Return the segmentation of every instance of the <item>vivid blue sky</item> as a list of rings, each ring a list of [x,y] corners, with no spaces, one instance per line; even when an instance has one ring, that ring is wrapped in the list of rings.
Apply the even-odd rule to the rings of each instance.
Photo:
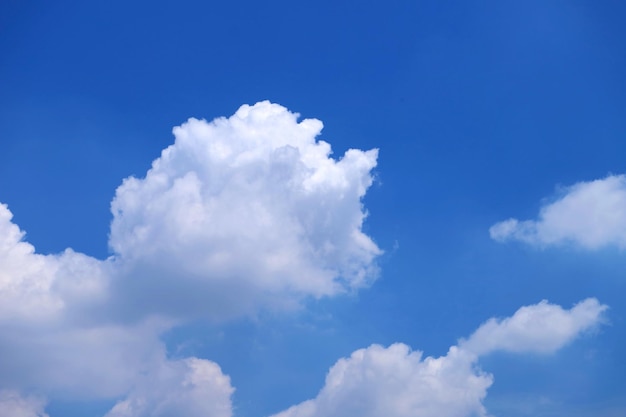
[[[233,115],[241,105],[268,100],[325,125],[319,138],[331,144],[335,160],[349,149],[379,149],[376,166],[358,172],[374,179],[362,201],[368,214],[361,229],[385,253],[361,255],[337,243],[339,253],[358,257],[358,267],[378,265],[378,278],[369,286],[348,285],[348,294],[328,293],[317,299],[304,274],[289,285],[304,294],[300,308],[283,311],[250,295],[252,310],[224,318],[198,312],[216,296],[163,285],[178,300],[162,300],[140,284],[127,287],[114,280],[115,295],[104,313],[85,301],[63,320],[83,323],[72,331],[106,323],[128,326],[149,313],[174,314],[176,323],[149,334],[165,344],[169,361],[193,356],[218,363],[236,390],[232,398],[235,416],[269,416],[317,396],[332,365],[359,349],[399,342],[437,358],[491,317],[511,317],[520,307],[535,305],[545,299],[566,309],[591,296],[608,306],[597,326],[548,354],[499,352],[480,355],[480,367],[495,377],[483,404],[494,417],[549,416],[612,417],[626,414],[626,308],[623,301],[626,288],[626,194],[624,158],[626,151],[626,28],[626,4],[590,1],[464,2],[459,1],[261,2],[130,2],[28,1],[6,0],[0,6],[0,200],[39,254],[58,254],[68,248],[103,261],[111,255],[144,256],[141,247],[116,250],[109,247],[109,237],[125,244],[132,235],[121,220],[119,233],[111,231],[113,197],[128,211],[132,200],[116,190],[127,176],[144,178],[151,163],[175,140],[171,130],[191,117],[209,120]],[[47,385],[24,381],[8,363],[18,356],[12,335],[34,324],[15,317],[0,326],[6,337],[0,339],[0,388],[47,399],[49,417],[101,417],[128,393],[76,392],[71,389],[56,389],[53,375]],[[337,213],[337,225],[358,206],[332,206],[333,193],[276,211],[276,216],[298,210]],[[138,268],[120,279],[160,280],[158,259],[149,269]],[[495,233],[491,227],[510,218],[537,221]],[[254,205],[256,194],[245,194],[245,187],[225,201]],[[12,254],[0,258],[5,283],[11,283]],[[141,214],[158,226],[171,211],[162,201],[163,213]],[[553,208],[554,217],[541,219],[540,208]],[[147,192],[139,200],[148,205],[158,195]],[[285,144],[296,128],[285,122]],[[31,349],[54,349],[41,341]],[[325,415],[319,395],[317,417]],[[66,337],[50,330],[49,340]],[[584,240],[598,231],[595,244]],[[45,356],[42,365],[61,359]],[[248,245],[235,254],[256,250]]]

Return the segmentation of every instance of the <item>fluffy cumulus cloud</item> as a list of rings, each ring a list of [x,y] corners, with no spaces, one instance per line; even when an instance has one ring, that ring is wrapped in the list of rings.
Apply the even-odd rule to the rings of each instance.
[[[53,279],[58,263],[46,256],[34,254],[34,249],[32,245],[22,241],[24,234],[19,227],[11,222],[12,214],[6,205],[0,204],[0,319],[7,319],[15,317],[45,317],[57,311],[61,306],[62,302],[50,294]]]
[[[127,293],[151,291],[180,296],[181,291],[204,294],[201,299],[187,297],[184,302],[170,304],[173,309],[213,308],[208,313],[217,316],[252,311],[260,305],[277,306],[292,304],[304,295],[323,296],[336,294],[365,286],[376,277],[375,257],[381,252],[375,243],[361,231],[366,214],[361,201],[372,181],[371,171],[376,165],[377,151],[348,150],[339,160],[331,158],[331,145],[316,138],[322,128],[322,122],[312,119],[298,120],[298,115],[276,104],[262,102],[252,106],[242,106],[231,118],[220,118],[211,122],[193,119],[174,129],[175,143],[163,151],[144,178],[127,178],[118,189],[112,203],[113,221],[111,226],[110,245],[125,273],[123,281]]]
[[[282,309],[298,305],[303,298],[331,296],[365,287],[376,277],[375,258],[382,252],[362,230],[366,212],[361,202],[371,182],[378,152],[349,150],[340,159],[332,159],[330,144],[316,139],[323,125],[318,120],[298,120],[298,115],[276,104],[266,102],[241,107],[233,116],[209,122],[193,119],[174,130],[176,142],[162,152],[144,178],[127,178],[117,190],[111,206],[113,214],[110,236],[112,256],[102,261],[68,249],[58,254],[38,254],[15,223],[7,206],[0,204],[0,416],[45,417],[44,402],[36,393],[64,399],[108,399],[118,402],[105,417],[231,417],[233,388],[217,364],[201,358],[170,359],[160,336],[176,325],[200,317],[218,322],[269,308]],[[495,350],[547,353],[555,350],[598,322],[604,307],[591,298],[568,310],[544,302],[521,309],[507,320],[491,320],[440,358],[426,357],[402,344],[364,348],[334,365],[319,396],[278,414],[282,417],[379,416],[484,416],[482,401],[493,378],[476,367],[479,357]],[[593,195],[605,197],[603,206],[615,211],[623,202],[623,177],[611,177],[600,182],[575,186],[554,206],[569,213]],[[621,217],[599,215],[599,224],[613,219],[613,228],[618,230]],[[553,219],[550,209],[544,211],[544,219]],[[605,241],[609,229],[600,229]]]
[[[493,225],[490,229],[490,236],[497,241],[518,240],[532,245],[543,246],[567,243],[573,243],[587,249],[596,249],[613,244],[622,249],[626,248],[626,175],[612,175],[603,179],[587,182],[581,182],[564,189],[556,200],[542,207],[537,220],[520,221],[513,218]]]
[[[20,396],[17,392],[44,392],[57,398],[123,398],[108,416],[230,416],[232,386],[215,363],[195,358],[169,360],[160,336],[177,324],[198,317],[220,320],[253,313],[260,309],[293,307],[306,297],[330,296],[364,287],[376,277],[375,259],[381,250],[361,230],[366,214],[361,201],[371,183],[378,151],[349,150],[340,159],[332,159],[330,144],[316,139],[322,127],[321,121],[306,119],[298,122],[298,115],[278,105],[266,102],[241,107],[232,117],[206,121],[193,119],[174,129],[175,143],[163,151],[144,178],[127,178],[118,189],[112,204],[113,218],[110,235],[111,258],[99,260],[68,249],[58,254],[38,254],[15,222],[8,207],[0,203],[0,390],[0,415],[43,415],[43,402],[34,397]]]
[[[323,388],[315,399],[306,401],[274,416],[275,417],[340,417],[349,416],[372,417],[441,417],[482,416],[486,415],[481,402],[492,382],[491,376],[475,370],[473,366],[474,357],[455,347],[451,348],[446,356],[437,358],[429,357],[423,358],[420,351],[411,351],[407,345],[397,343],[386,348],[375,344],[368,348],[355,351],[349,358],[340,359],[329,371]]]
[[[395,344],[386,348],[376,345],[356,351],[348,358],[340,359],[328,372],[324,386],[316,398],[298,404],[272,417],[338,417],[349,416],[372,417],[475,417],[488,415],[482,403],[493,380],[492,376],[480,370],[477,363],[480,357],[495,351],[505,351],[519,353],[553,353],[584,331],[598,324],[606,307],[594,299],[586,299],[569,310],[545,302],[521,308],[512,317],[501,320],[491,319],[477,329],[471,337],[450,348],[445,356],[424,358],[420,351],[412,351],[405,344]]]
[[[70,398],[113,398],[125,394],[133,385],[137,376],[149,371],[162,363],[165,349],[157,336],[163,327],[150,324],[126,325],[128,326],[97,324],[86,326],[60,321],[55,321],[46,326],[21,323],[0,326],[0,386],[30,390],[40,390],[57,397]]]
[[[36,254],[33,246],[23,240],[24,234],[12,221],[12,214],[4,204],[0,204],[0,322],[12,319],[25,319],[31,321],[48,321],[62,313],[69,302],[73,301],[76,305],[92,303],[103,294],[104,273],[100,262],[84,255],[76,253],[70,249],[58,255],[46,255]]]

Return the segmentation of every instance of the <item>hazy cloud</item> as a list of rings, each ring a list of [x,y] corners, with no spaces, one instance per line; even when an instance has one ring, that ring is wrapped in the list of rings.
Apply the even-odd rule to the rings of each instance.
[[[21,396],[17,391],[11,390],[0,390],[0,416],[13,417],[49,417],[44,411],[45,401],[41,399],[32,396],[26,397]]]
[[[134,388],[125,400],[119,402],[104,417],[231,417],[232,413],[231,396],[234,390],[230,384],[230,379],[222,373],[220,367],[211,361],[194,358],[165,362],[159,367],[143,377]]]

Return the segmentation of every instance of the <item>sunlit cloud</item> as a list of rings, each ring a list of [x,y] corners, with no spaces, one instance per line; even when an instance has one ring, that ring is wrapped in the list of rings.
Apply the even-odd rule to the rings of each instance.
[[[477,329],[469,338],[450,348],[446,355],[439,357],[423,357],[423,352],[411,350],[406,344],[396,343],[386,348],[378,345],[355,351],[349,358],[340,359],[328,372],[324,386],[315,398],[298,404],[272,417],[333,417],[350,416],[373,417],[460,417],[489,416],[482,402],[493,382],[493,376],[481,370],[478,365],[480,357],[497,351],[550,354],[558,350],[583,332],[601,323],[603,312],[608,308],[592,298],[581,302],[569,310],[543,301],[538,304],[522,307],[511,317],[501,320],[491,319]]]
[[[490,235],[494,240],[502,242],[510,240],[517,240],[532,245],[541,247],[571,243],[586,249],[596,249],[613,245],[622,249],[626,247],[626,177],[622,175],[612,175],[605,178],[588,182],[581,182],[569,187],[565,187],[553,201],[544,205],[541,209],[537,220],[520,220],[513,218],[497,223],[490,228]]]

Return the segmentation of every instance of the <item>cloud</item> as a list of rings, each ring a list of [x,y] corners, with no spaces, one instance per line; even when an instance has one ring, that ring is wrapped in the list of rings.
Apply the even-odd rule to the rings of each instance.
[[[299,116],[276,104],[262,102],[252,106],[243,106],[230,118],[219,118],[211,122],[193,119],[174,129],[175,143],[163,151],[144,178],[127,178],[117,190],[111,205],[113,216],[109,244],[115,254],[106,260],[98,260],[68,249],[56,255],[38,254],[12,219],[8,206],[0,204],[0,319],[14,318],[51,320],[78,310],[100,310],[101,314],[110,315],[112,310],[135,321],[151,315],[185,318],[198,315],[218,320],[256,313],[259,309],[292,307],[305,297],[330,296],[368,286],[377,276],[376,257],[382,252],[362,230],[366,213],[361,201],[372,182],[371,170],[376,166],[377,150],[364,151],[349,149],[339,161],[330,157],[331,148],[328,143],[316,140],[323,123],[313,119],[297,120]]]
[[[4,204],[0,204],[0,319],[7,319],[16,317],[45,318],[62,308],[63,301],[51,294],[52,283],[58,267],[58,262],[57,258],[34,254],[34,246],[22,241],[24,234],[19,227],[11,222],[12,214]]]
[[[164,362],[160,367],[142,378],[140,382],[131,392],[126,399],[117,403],[104,417],[232,417],[231,397],[234,390],[231,385],[229,377],[224,375],[218,365],[210,361],[194,358]]]
[[[109,416],[178,415],[230,415],[232,387],[215,363],[195,358],[169,360],[160,336],[176,325],[200,317],[218,321],[255,314],[260,310],[292,308],[305,298],[331,296],[368,286],[377,276],[376,257],[382,252],[362,230],[366,212],[361,201],[372,182],[372,170],[376,165],[377,151],[348,150],[342,158],[334,160],[328,143],[316,140],[323,124],[310,118],[298,122],[298,115],[278,105],[265,102],[242,107],[231,117],[208,121],[192,119],[174,130],[175,143],[163,151],[144,178],[127,178],[117,190],[111,205],[113,216],[110,235],[111,256],[101,261],[69,249],[57,254],[38,254],[15,222],[8,207],[0,203],[0,387],[4,393],[43,392],[57,399],[124,398]],[[39,403],[13,393],[4,407]]]
[[[483,324],[468,340],[461,340],[458,346],[452,346],[446,355],[438,358],[429,357],[423,358],[422,352],[412,351],[407,345],[396,343],[387,348],[377,345],[355,351],[349,358],[340,359],[328,372],[324,386],[315,399],[306,401],[277,414],[272,417],[337,417],[350,416],[373,417],[466,417],[487,416],[483,401],[493,381],[493,376],[484,372],[478,367],[478,358],[495,351],[505,351],[519,353],[553,353],[582,332],[599,323],[606,308],[595,299],[586,299],[568,311],[543,301],[535,305],[522,307],[512,317],[499,321],[492,319]]]
[[[493,225],[490,229],[490,235],[496,241],[518,240],[532,245],[541,246],[574,243],[586,249],[596,249],[611,245],[617,246],[622,249],[626,248],[626,177],[622,175],[612,175],[603,179],[587,182],[581,182],[564,189],[558,199],[551,203],[543,206],[540,211],[538,220],[519,221],[513,218]]]
[[[210,122],[194,119],[174,129],[175,143],[163,151],[144,178],[127,178],[117,190],[111,206],[114,218],[111,226],[110,245],[125,274],[121,284],[132,297],[145,292],[169,294],[171,314],[203,309],[205,314],[215,317],[253,312],[261,306],[291,306],[304,296],[328,296],[367,286],[376,276],[377,269],[373,261],[382,251],[361,230],[366,213],[361,201],[372,181],[371,170],[376,166],[377,150],[363,151],[351,149],[339,160],[332,160],[330,144],[317,139],[323,124],[314,118],[297,121],[298,115],[276,104],[262,102],[252,106],[243,106],[230,118],[220,118]],[[164,309],[163,302],[159,300],[159,305],[142,304],[141,309]]]
[[[406,345],[398,343],[385,348],[377,345],[355,351],[349,358],[341,359],[328,371],[325,385],[315,399],[304,402],[274,416],[275,417],[338,417],[349,416],[372,417],[436,417],[487,416],[481,402],[493,380],[491,376],[475,370],[473,366],[474,357],[455,347],[451,348],[447,355],[439,358],[428,357],[423,359],[421,352],[413,351]]]
[[[105,266],[102,262],[68,249],[59,255],[43,255],[35,253],[35,248],[23,239],[25,233],[11,221],[13,215],[5,204],[0,204],[0,322],[12,319],[17,319],[41,322],[48,322],[56,318],[69,308],[94,304],[104,296],[106,283]]]
[[[505,351],[519,353],[552,353],[571,341],[581,333],[598,324],[602,314],[608,307],[599,303],[596,298],[589,298],[577,304],[569,310],[564,310],[561,306],[550,304],[545,300],[535,305],[522,307],[511,317],[500,320],[493,318],[482,325],[472,334],[468,340],[461,342],[460,346],[464,349],[479,355],[485,355],[494,351]]]
[[[44,411],[45,401],[39,398],[30,396],[26,397],[21,396],[17,391],[11,390],[0,390],[0,416],[13,417],[49,417]]]
[[[299,122],[297,115],[278,105],[266,102],[241,107],[234,116],[209,122],[193,119],[173,130],[177,140],[157,158],[144,178],[127,178],[117,190],[111,205],[113,216],[110,236],[111,256],[102,261],[68,249],[58,254],[38,254],[15,223],[7,206],[0,204],[0,415],[45,417],[43,400],[20,393],[41,392],[53,398],[78,399],[105,398],[119,400],[105,417],[186,416],[231,417],[233,388],[217,364],[200,358],[170,359],[159,336],[179,324],[200,317],[218,322],[268,309],[283,309],[297,306],[304,298],[332,296],[368,286],[376,277],[376,257],[382,252],[362,230],[366,212],[361,202],[372,181],[372,170],[376,165],[377,151],[348,150],[338,161],[330,157],[330,144],[315,139],[322,128],[321,121],[306,119]],[[478,358],[495,350],[550,353],[598,322],[605,307],[592,298],[567,311],[545,302],[520,309],[511,319],[489,321],[439,359],[425,356],[400,343],[386,348],[376,345],[357,351],[332,367],[319,396],[280,413],[280,417],[327,416],[486,416],[482,402],[493,379],[477,367]]]
[[[164,347],[158,336],[164,329],[164,324],[147,322],[134,325],[112,325],[100,324],[84,326],[66,321],[53,321],[45,325],[21,322],[0,325],[0,387],[18,389],[25,392],[33,391],[45,393],[56,398],[75,399],[95,399],[114,398],[126,394],[136,381],[137,377],[160,365],[166,355]]]
[[[43,255],[35,253],[34,247],[23,240],[24,234],[11,220],[12,216],[6,205],[0,205],[0,388],[43,391],[62,396],[97,398],[121,395],[130,387],[135,375],[149,369],[156,358],[162,358],[164,349],[157,335],[169,326],[166,321],[147,317],[138,322],[130,324],[114,323],[108,318],[95,314],[98,309],[106,310],[110,277],[109,264],[75,252],[69,249],[57,255]]]

